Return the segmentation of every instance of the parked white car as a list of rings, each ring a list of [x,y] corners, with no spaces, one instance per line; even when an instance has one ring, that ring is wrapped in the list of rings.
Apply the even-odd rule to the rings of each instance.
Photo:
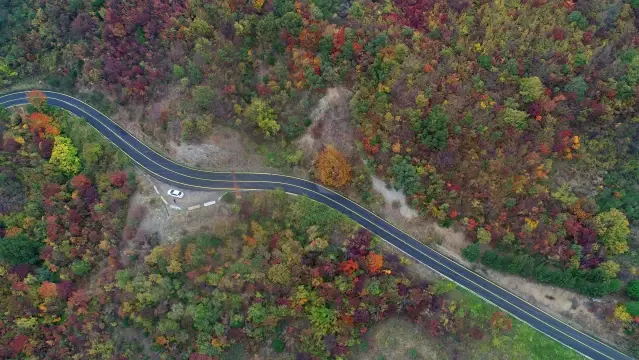
[[[182,198],[184,197],[184,193],[181,191],[173,189],[171,189],[167,192],[170,196],[178,198]]]

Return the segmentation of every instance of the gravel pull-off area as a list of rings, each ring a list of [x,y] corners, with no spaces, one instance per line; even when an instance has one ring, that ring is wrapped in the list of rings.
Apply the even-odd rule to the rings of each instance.
[[[149,236],[153,235],[162,243],[174,243],[189,234],[205,231],[210,231],[221,225],[225,226],[232,223],[232,219],[236,216],[229,205],[219,200],[223,192],[207,191],[192,191],[184,190],[185,196],[173,202],[171,197],[166,194],[167,190],[175,187],[162,183],[156,179],[151,179],[148,175],[138,172],[138,188],[135,194],[131,197],[130,212],[137,208],[142,207],[146,209],[145,215],[138,227],[137,232]],[[182,210],[175,210],[170,206],[179,206]],[[166,203],[160,198],[165,197]],[[159,195],[154,189],[159,189]],[[202,204],[211,204],[206,207]],[[189,211],[189,207],[194,208]]]
[[[170,156],[178,162],[205,169],[210,169],[220,171],[250,171],[273,172],[277,171],[263,165],[264,159],[258,154],[256,145],[246,136],[235,130],[222,126],[215,126],[212,135],[204,139],[199,144],[189,143],[183,143],[179,144],[171,143],[170,148]]]

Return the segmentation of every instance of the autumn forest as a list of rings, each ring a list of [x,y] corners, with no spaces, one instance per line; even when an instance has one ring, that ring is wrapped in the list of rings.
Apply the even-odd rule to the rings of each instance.
[[[475,271],[489,271],[604,304],[592,310],[605,326],[599,334],[632,356],[639,356],[639,0],[297,0],[131,0],[0,0],[0,91],[29,90],[29,106],[0,110],[0,310],[0,358],[99,359],[305,359],[386,358],[368,348],[370,329],[398,316],[418,324],[424,337],[450,341],[446,358],[580,358],[445,280],[416,275],[416,264],[384,246],[382,241],[338,213],[303,197],[292,198],[280,191],[241,195],[229,193],[222,202],[231,215],[226,226],[189,233],[170,243],[139,229],[149,210],[132,203],[143,179],[129,159],[80,119],[47,104],[46,96],[33,88],[61,91],[83,99],[170,157],[177,153],[168,146],[206,147],[224,131],[254,145],[265,169],[315,180],[382,214],[374,179],[403,194],[418,223],[462,234],[464,243],[455,254]],[[346,111],[339,121],[313,114],[327,101],[341,102]],[[428,358],[412,348],[404,358]],[[434,247],[435,239],[419,238]],[[340,108],[329,103],[327,113]]]

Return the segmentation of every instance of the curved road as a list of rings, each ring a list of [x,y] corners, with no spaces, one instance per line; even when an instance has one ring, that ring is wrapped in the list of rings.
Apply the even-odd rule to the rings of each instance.
[[[302,179],[281,175],[262,173],[239,173],[205,171],[188,167],[174,162],[155,152],[96,109],[74,97],[50,91],[44,91],[49,105],[60,107],[86,120],[99,132],[123,151],[137,164],[153,176],[165,182],[185,188],[201,190],[232,190],[236,186],[242,189],[273,189],[280,188],[287,192],[306,196],[341,212],[403,252],[440,274],[502,309],[541,332],[561,343],[592,359],[633,359],[608,345],[564,323],[451,259],[424,245],[368,210],[341,195],[313,182]],[[0,96],[0,106],[9,107],[27,104],[26,92],[22,91]]]

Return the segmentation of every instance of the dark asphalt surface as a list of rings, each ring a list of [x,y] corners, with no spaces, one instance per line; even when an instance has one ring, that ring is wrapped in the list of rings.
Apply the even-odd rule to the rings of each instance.
[[[44,91],[49,105],[60,107],[86,120],[103,135],[121,149],[151,175],[162,181],[181,187],[200,190],[211,189],[232,189],[236,186],[242,189],[273,189],[280,188],[289,193],[304,195],[338,210],[400,250],[437,272],[528,324],[542,333],[592,359],[633,359],[593,337],[571,327],[451,259],[426,246],[356,203],[316,183],[302,179],[275,174],[215,172],[194,169],[176,163],[153,151],[100,112],[76,98],[55,92]],[[27,104],[26,92],[17,92],[0,96],[0,106],[8,107]]]

